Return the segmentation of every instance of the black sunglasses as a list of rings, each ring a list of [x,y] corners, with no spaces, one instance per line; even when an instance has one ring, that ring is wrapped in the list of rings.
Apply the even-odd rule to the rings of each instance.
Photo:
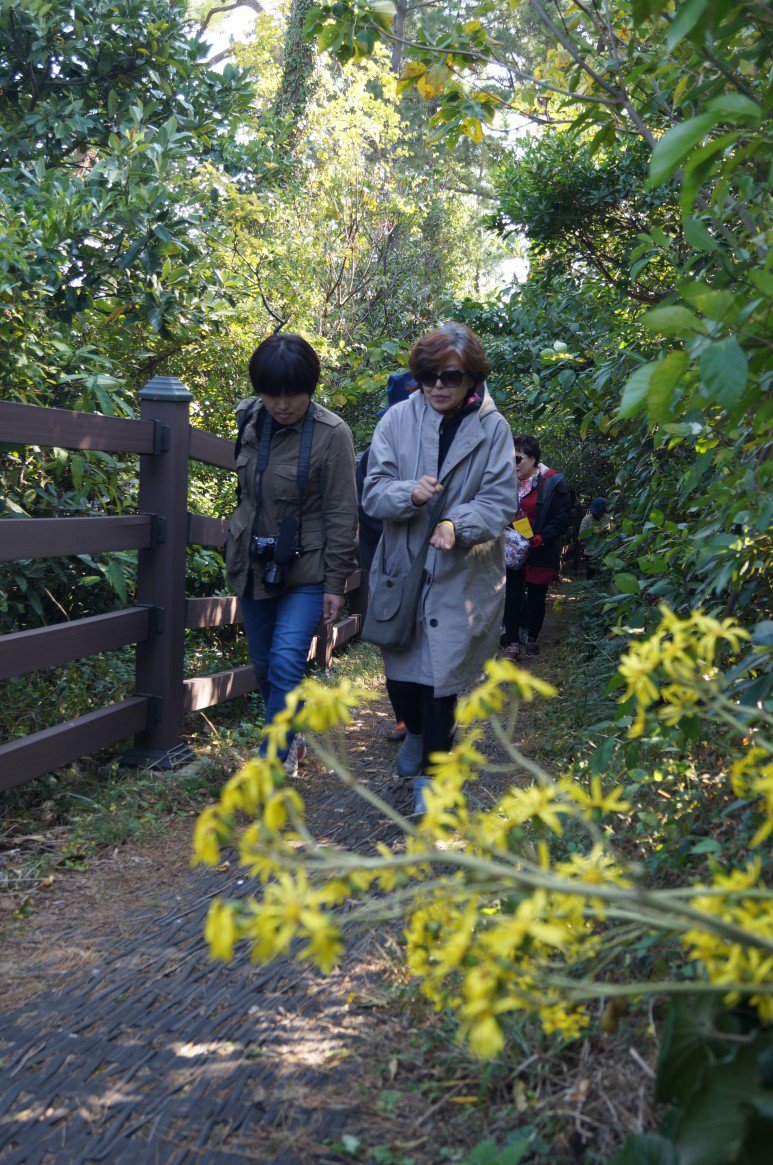
[[[424,387],[433,387],[439,379],[444,388],[455,388],[461,385],[467,373],[458,369],[446,369],[440,372],[429,370],[417,374],[417,378],[420,385]]]
[[[515,454],[515,462],[519,465],[524,459],[529,459],[529,455]]]

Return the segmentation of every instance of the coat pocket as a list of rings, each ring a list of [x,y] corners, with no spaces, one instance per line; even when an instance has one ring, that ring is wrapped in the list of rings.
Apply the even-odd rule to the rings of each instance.
[[[226,532],[223,549],[226,565],[229,572],[236,571],[248,564],[248,555],[246,549],[242,545],[247,527],[247,519],[240,507],[231,517]]]
[[[386,576],[382,575],[378,580],[369,599],[369,608],[373,613],[373,617],[380,621],[388,621],[394,617],[401,605],[405,581],[405,576]]]

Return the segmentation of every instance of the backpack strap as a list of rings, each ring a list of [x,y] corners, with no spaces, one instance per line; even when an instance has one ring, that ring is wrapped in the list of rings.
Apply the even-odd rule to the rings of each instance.
[[[310,403],[304,418],[301,431],[297,481],[299,492],[298,542],[298,550],[302,553],[303,544],[302,533],[304,495],[310,481],[311,456],[314,428],[314,406]]]
[[[234,452],[234,461],[238,460],[242,445],[244,432],[255,411],[257,403],[257,397],[252,397],[244,410],[237,414],[237,435]]]
[[[237,413],[237,436],[234,449],[234,462],[237,462],[242,447],[244,432],[255,411],[257,403],[257,397],[253,397],[244,409]],[[236,492],[237,506],[241,503],[242,490],[237,477]]]

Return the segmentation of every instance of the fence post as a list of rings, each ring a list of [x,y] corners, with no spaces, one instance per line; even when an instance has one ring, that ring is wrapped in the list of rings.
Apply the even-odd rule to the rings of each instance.
[[[156,376],[140,390],[141,419],[155,421],[157,453],[140,457],[139,512],[154,515],[154,545],[138,552],[137,604],[153,606],[155,633],[136,647],[136,693],[150,697],[152,713],[149,726],[135,737],[133,748],[121,758],[124,765],[170,769],[192,758],[193,752],[181,743],[183,705],[188,477],[190,439],[189,404],[193,396],[176,377]]]

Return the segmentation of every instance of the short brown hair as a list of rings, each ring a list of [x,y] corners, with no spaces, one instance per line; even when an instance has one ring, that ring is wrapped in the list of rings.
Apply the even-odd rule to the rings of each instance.
[[[539,443],[536,438],[531,435],[523,434],[513,435],[513,440],[514,450],[534,459],[535,463],[539,463],[541,459],[541,448]]]
[[[433,370],[440,371],[445,367],[444,361],[450,356],[456,357],[461,363],[465,372],[471,376],[476,386],[480,385],[487,377],[491,366],[477,336],[464,324],[451,321],[428,333],[416,342],[409,357],[408,367],[418,381],[421,375]]]

